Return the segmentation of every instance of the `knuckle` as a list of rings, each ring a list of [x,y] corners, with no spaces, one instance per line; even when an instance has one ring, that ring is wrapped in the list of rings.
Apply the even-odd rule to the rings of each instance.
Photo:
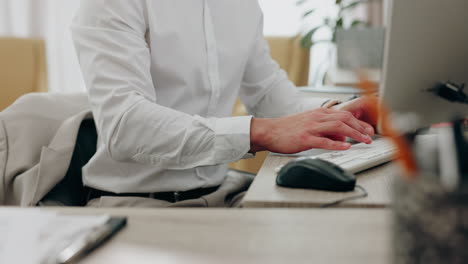
[[[313,113],[316,115],[323,115],[327,113],[321,110],[319,111],[314,111]]]
[[[310,137],[309,133],[305,132],[303,132],[298,135],[298,136],[301,141],[307,141],[309,138]]]
[[[328,146],[329,144],[329,140],[325,138],[321,138],[317,139],[317,144],[320,146]]]
[[[309,118],[312,118],[323,114],[320,112],[312,111],[314,112],[310,112],[308,115]]]
[[[359,139],[363,136],[362,135],[359,131],[353,129],[350,134],[350,136],[354,138],[355,139]]]
[[[347,119],[354,119],[353,113],[352,115],[351,113],[346,111],[344,114],[344,115],[346,118]]]
[[[316,113],[314,116],[314,120],[321,121],[325,120],[327,118],[327,114],[323,113]]]
[[[320,112],[329,112],[331,109],[325,107],[322,107],[318,108]]]
[[[338,121],[333,121],[333,127],[337,128],[338,129],[343,129],[345,125],[342,121],[336,120]]]

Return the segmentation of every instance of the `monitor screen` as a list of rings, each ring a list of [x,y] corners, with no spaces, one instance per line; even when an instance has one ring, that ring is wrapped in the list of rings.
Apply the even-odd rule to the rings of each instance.
[[[468,104],[453,103],[439,97],[427,91],[439,83],[451,82],[457,84],[468,83],[468,0],[390,0],[388,4],[389,12],[387,24],[383,77],[381,91],[382,99],[392,113],[392,117],[396,120],[407,120],[415,129],[438,123],[450,121],[457,116],[468,116]]]

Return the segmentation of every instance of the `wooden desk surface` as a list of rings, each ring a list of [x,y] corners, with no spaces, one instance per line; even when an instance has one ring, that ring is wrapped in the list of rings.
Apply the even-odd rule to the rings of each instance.
[[[294,158],[291,157],[277,156],[269,155],[243,200],[243,206],[249,208],[284,207],[318,207],[321,205],[359,194],[360,190],[342,193],[300,189],[293,189],[280,187],[276,185],[276,175],[275,168],[286,163]],[[357,175],[357,184],[365,188],[369,194],[368,197],[342,203],[336,207],[376,207],[381,208],[390,205],[391,201],[391,183],[394,176],[394,164],[386,164],[366,171]]]
[[[84,259],[82,263],[98,264],[103,263],[136,263],[140,264],[153,263],[345,263],[354,264],[377,263],[381,264],[390,263],[391,246],[390,227],[391,212],[386,209],[259,209],[152,209],[148,210],[130,209],[59,209],[58,212],[76,214],[107,214],[128,216],[128,226],[108,243]]]

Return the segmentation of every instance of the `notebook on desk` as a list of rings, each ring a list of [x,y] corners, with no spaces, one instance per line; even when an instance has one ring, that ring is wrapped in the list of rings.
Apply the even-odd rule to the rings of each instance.
[[[38,209],[0,209],[0,253],[0,263],[69,263],[75,261],[100,245],[113,235],[124,227],[126,223],[126,218],[122,218],[110,217],[105,215],[99,216],[91,216],[61,215],[51,211],[45,211]]]

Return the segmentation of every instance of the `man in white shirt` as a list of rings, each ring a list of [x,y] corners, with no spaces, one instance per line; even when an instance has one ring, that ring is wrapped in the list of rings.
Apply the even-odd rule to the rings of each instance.
[[[285,153],[294,153],[313,148],[340,150],[348,149],[350,145],[341,141],[346,137],[370,144],[373,126],[354,117],[352,113],[366,116],[363,101],[357,100],[342,107],[350,111],[342,111],[321,107],[325,99],[302,99],[294,86],[270,56],[268,47],[263,37],[263,20],[261,10],[256,0],[82,0],[80,9],[71,28],[99,135],[97,152],[83,170],[83,182],[95,193],[89,198],[95,198],[95,205],[103,205],[103,197],[134,197],[137,201],[133,205],[139,206],[151,199],[165,201],[154,206],[174,205],[184,200],[189,201],[218,192],[227,183],[227,164],[263,150]],[[238,95],[254,117],[231,117],[233,106]],[[229,187],[225,194],[230,195],[245,189],[250,180],[239,180],[238,185]]]

